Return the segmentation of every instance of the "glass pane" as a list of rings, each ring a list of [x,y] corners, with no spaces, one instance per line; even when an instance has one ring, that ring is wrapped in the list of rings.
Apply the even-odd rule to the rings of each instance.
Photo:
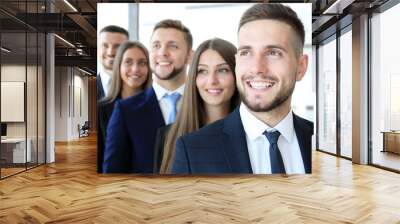
[[[352,34],[351,30],[340,37],[340,66],[341,70],[340,77],[340,103],[341,137],[341,155],[347,157],[352,158]]]
[[[400,19],[400,4],[399,4],[380,14],[374,15],[371,21],[372,29],[372,78],[371,83],[372,93],[371,106],[372,110],[371,114],[372,126],[372,163],[393,169],[400,170],[400,105],[399,101],[400,91],[400,65],[398,61],[398,52],[400,52],[400,46],[398,42],[400,35],[393,27],[397,27],[397,24]]]
[[[27,141],[31,152],[28,159],[28,168],[32,167],[37,165],[37,156],[38,144],[37,139],[38,125],[38,121],[37,117],[38,113],[38,86],[37,88],[38,80],[38,54],[38,48],[37,50],[38,42],[38,37],[36,32],[27,33],[28,62],[27,63],[27,93],[26,97],[27,105]]]
[[[319,89],[318,87],[319,123],[319,127],[318,144],[319,149],[325,151],[336,154],[336,38],[333,40],[323,45],[318,48],[318,57],[319,62],[318,75]]]
[[[38,151],[38,164],[42,164],[45,163],[45,69],[44,71],[45,65],[45,61],[46,57],[45,50],[45,34],[39,34],[38,39],[38,62],[39,60],[38,67],[38,75],[37,79],[38,83],[38,141],[37,147]]]
[[[311,59],[312,57],[312,49],[311,45],[309,46],[305,46],[303,53],[308,56],[309,60],[308,64],[308,68],[305,75],[302,80],[296,83],[296,87],[292,96],[292,108],[295,113],[300,116],[310,121],[315,122],[314,114],[315,100],[315,90],[313,87],[313,78],[312,69],[313,63]]]
[[[1,50],[1,120],[6,133],[2,134],[1,147],[1,172],[3,177],[25,170],[25,162],[30,159],[30,141],[27,145],[26,136],[25,103],[26,79],[26,34],[23,32],[17,33],[1,33],[1,47],[8,50]]]

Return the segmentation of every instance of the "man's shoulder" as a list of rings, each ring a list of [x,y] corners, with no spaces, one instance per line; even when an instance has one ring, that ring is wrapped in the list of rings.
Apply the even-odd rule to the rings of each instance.
[[[195,147],[196,148],[202,148],[206,147],[207,148],[211,146],[215,146],[216,142],[218,142],[218,139],[222,136],[224,124],[224,119],[223,119],[203,127],[196,131],[187,134],[179,138],[178,140],[182,141],[182,143],[191,149],[194,145]]]
[[[314,125],[313,122],[299,116],[293,113],[294,120],[294,124],[297,125],[298,125],[307,131],[311,132],[312,134],[313,132]]]
[[[203,127],[196,131],[191,133],[188,134],[193,136],[200,135],[210,135],[219,134],[222,132],[226,118],[219,120],[212,123]]]
[[[187,134],[182,137],[183,140],[188,141],[196,141],[204,139],[207,141],[205,142],[212,140],[216,138],[220,138],[226,130],[228,127],[229,129],[232,124],[232,120],[236,118],[234,113],[231,113],[225,118],[216,121],[210,124],[205,126],[194,132]]]

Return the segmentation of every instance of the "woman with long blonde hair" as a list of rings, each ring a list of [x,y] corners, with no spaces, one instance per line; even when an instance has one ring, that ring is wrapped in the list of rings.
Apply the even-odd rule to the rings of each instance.
[[[105,144],[107,126],[113,110],[116,100],[123,99],[138,94],[151,85],[152,81],[151,76],[151,70],[149,66],[149,55],[147,49],[138,41],[130,42],[130,41],[123,44],[119,47],[114,60],[113,67],[113,71],[110,89],[107,95],[99,102],[98,109],[99,132],[98,137],[98,172],[101,173],[102,171],[103,156]]]
[[[155,157],[155,172],[165,174],[170,172],[175,153],[175,144],[177,139],[181,136],[197,130],[202,127],[226,116],[238,105],[239,97],[235,83],[235,55],[237,51],[236,47],[229,42],[218,38],[214,38],[203,42],[197,49],[194,55],[189,71],[188,77],[185,86],[185,90],[183,96],[181,109],[178,113],[176,120],[172,125],[161,128],[158,133],[157,137]]]

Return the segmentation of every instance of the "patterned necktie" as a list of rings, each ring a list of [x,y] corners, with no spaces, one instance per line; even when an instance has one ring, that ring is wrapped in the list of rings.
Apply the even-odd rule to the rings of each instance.
[[[165,94],[164,96],[166,100],[165,102],[167,103],[168,107],[168,114],[167,125],[172,123],[175,121],[177,112],[177,103],[181,96],[180,94],[175,92],[176,93],[169,94]]]
[[[280,131],[269,132],[265,131],[263,134],[266,136],[270,144],[269,152],[270,158],[271,168],[271,172],[272,174],[281,173],[286,173],[281,154],[278,147],[277,143],[280,135]]]

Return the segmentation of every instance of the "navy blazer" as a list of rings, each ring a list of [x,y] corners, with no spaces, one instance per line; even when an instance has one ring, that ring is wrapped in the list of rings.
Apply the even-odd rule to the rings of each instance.
[[[100,74],[97,74],[96,78],[97,94],[96,92],[97,100],[98,101],[103,98],[105,97],[105,95],[102,83]]]
[[[164,151],[164,146],[166,138],[172,126],[172,124],[168,124],[170,125],[164,126],[162,127],[157,130],[155,145],[154,154],[154,168],[153,170],[155,174],[158,174],[159,173],[163,157]]]
[[[242,124],[238,107],[224,119],[217,121],[194,132],[178,138],[176,145],[176,153],[172,168],[172,173],[177,174],[208,174],[231,173],[253,173],[247,147],[247,143],[244,129]],[[307,120],[301,118],[293,114],[293,120],[296,136],[297,136],[305,169],[305,173],[311,173],[311,139],[313,132],[313,123]]]
[[[153,173],[154,148],[157,129],[165,125],[161,110],[153,88],[149,88],[139,94],[120,101],[116,101],[113,112],[108,125],[106,140],[106,146],[104,154],[103,173]]]
[[[107,103],[98,103],[97,106],[98,130],[97,128],[97,171],[98,173],[102,173],[102,167],[104,159],[104,152],[106,136],[106,132],[108,124],[109,121],[113,111],[114,105],[116,100],[121,99],[118,97],[117,99],[111,102]]]

